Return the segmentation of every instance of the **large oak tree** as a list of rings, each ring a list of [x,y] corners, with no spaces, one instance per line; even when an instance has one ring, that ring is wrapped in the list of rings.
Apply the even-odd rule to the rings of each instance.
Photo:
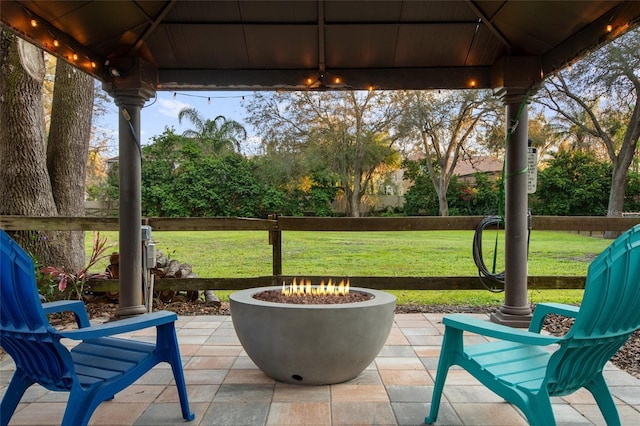
[[[395,131],[403,107],[397,100],[399,96],[398,92],[382,91],[347,91],[323,92],[306,91],[277,93],[270,95],[256,94],[247,108],[250,115],[248,120],[259,132],[262,137],[265,150],[276,150],[286,153],[301,153],[311,157],[339,177],[339,184],[346,201],[347,213],[354,218],[362,214],[361,201],[372,187],[372,183],[386,165],[392,164],[399,165],[399,155],[394,145],[399,136]]]
[[[559,123],[564,124],[565,134],[575,134],[575,146],[583,146],[590,140],[599,142],[612,164],[612,180],[609,198],[607,215],[613,217],[622,215],[628,170],[635,156],[640,133],[640,30],[635,30],[624,35],[598,50],[585,57],[570,68],[548,78],[541,96],[537,101],[557,115]]]
[[[91,77],[60,61],[56,68],[56,79],[52,105],[50,130],[47,136],[43,98],[43,84],[45,77],[44,55],[41,50],[6,31],[0,31],[0,149],[0,214],[32,216],[83,216],[84,182],[91,128],[91,114],[93,102],[93,81]],[[84,262],[84,241],[82,233],[41,232],[22,232],[15,235],[18,240],[40,263],[75,270],[79,270]]]
[[[457,91],[417,91],[407,92],[408,104],[403,116],[402,131],[415,146],[415,151],[425,157],[429,176],[438,196],[439,212],[441,216],[449,216],[449,204],[447,198],[447,191],[460,157],[466,152],[470,154],[480,146],[480,140],[483,134],[493,132],[501,123],[501,106],[496,98],[487,91],[473,90],[459,90]]]

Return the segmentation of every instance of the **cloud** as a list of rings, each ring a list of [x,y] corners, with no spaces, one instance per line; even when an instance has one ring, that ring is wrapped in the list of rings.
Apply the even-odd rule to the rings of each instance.
[[[191,105],[172,98],[168,99],[159,98],[157,102],[158,102],[158,106],[157,110],[159,114],[176,120],[180,110],[187,107],[191,107]]]

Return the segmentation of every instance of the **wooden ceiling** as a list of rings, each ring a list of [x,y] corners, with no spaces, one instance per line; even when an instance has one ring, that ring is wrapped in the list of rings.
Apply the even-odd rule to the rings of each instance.
[[[291,90],[308,88],[325,89],[404,89],[496,87],[496,66],[509,59],[524,57],[544,76],[566,66],[580,56],[637,25],[640,21],[640,1],[451,1],[383,0],[341,1],[336,0],[258,1],[52,1],[18,1],[4,0],[0,3],[1,25],[105,81],[126,77],[133,70],[144,74],[158,90]]]

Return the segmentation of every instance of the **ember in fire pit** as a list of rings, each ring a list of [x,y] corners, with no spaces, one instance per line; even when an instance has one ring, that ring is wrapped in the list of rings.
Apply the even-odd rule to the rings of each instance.
[[[349,282],[342,281],[336,285],[330,279],[326,286],[323,281],[319,286],[312,286],[310,280],[298,284],[295,278],[290,286],[283,285],[281,290],[270,290],[255,294],[254,297],[260,300],[279,303],[300,304],[327,304],[360,302],[371,299],[373,295],[357,291],[350,291],[350,287]]]
[[[330,295],[349,299],[353,294],[358,300],[345,303],[327,303],[329,295],[320,296],[324,303],[301,303],[276,302],[271,299],[282,297],[282,287],[262,287],[235,292],[230,296],[231,316],[238,338],[251,359],[268,376],[283,382],[306,385],[320,385],[344,382],[357,376],[374,360],[388,337],[393,321],[396,299],[393,295],[380,291],[362,288],[350,288],[342,295]],[[310,291],[309,298],[313,299],[314,295],[322,286],[305,285]],[[301,299],[308,296],[292,294],[288,297]],[[261,300],[257,295],[268,296],[268,300]]]

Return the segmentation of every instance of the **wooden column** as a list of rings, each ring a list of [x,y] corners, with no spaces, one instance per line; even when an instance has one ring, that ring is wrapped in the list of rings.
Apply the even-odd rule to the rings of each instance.
[[[535,57],[507,57],[494,66],[493,75],[496,94],[501,97],[506,107],[506,130],[507,134],[505,150],[505,259],[505,299],[503,305],[491,315],[491,320],[497,323],[524,328],[528,327],[531,320],[532,311],[528,299],[527,277],[528,273],[528,203],[527,180],[528,124],[528,105],[530,97],[541,83],[541,71],[539,59]]]
[[[121,69],[110,83],[104,83],[104,89],[114,97],[115,102],[119,109],[119,253],[120,257],[119,272],[119,307],[116,313],[116,317],[125,317],[147,313],[143,301],[142,275],[141,198],[141,169],[140,114],[142,106],[155,94],[157,79],[157,71],[138,58],[122,58]]]

